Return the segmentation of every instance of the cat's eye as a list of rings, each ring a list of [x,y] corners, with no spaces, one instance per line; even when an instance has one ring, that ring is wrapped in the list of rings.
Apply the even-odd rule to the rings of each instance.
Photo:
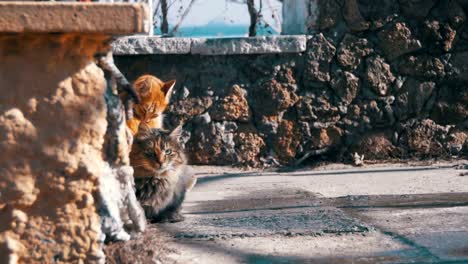
[[[166,149],[165,152],[166,155],[171,155],[172,154],[172,150],[170,149]]]

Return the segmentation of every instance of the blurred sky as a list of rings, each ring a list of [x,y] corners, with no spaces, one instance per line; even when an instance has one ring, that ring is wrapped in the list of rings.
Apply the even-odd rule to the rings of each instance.
[[[196,1],[187,17],[185,19],[181,26],[202,26],[211,23],[227,23],[235,25],[249,25],[249,16],[246,4],[234,3],[228,0],[196,0]],[[262,12],[265,20],[275,28],[281,23],[281,3],[276,0],[263,0],[263,5]],[[190,0],[167,0],[170,6],[169,11],[169,23],[173,25],[178,21],[185,8],[189,5]],[[256,6],[259,7],[260,0],[256,0]],[[275,17],[271,17],[274,13]]]

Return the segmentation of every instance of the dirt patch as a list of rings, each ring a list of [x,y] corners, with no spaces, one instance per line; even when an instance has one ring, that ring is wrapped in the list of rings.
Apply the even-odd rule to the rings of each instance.
[[[144,233],[138,236],[138,237],[127,242],[120,242],[108,244],[105,248],[106,263],[115,264],[162,263],[171,263],[171,259],[167,256],[171,253],[178,253],[176,249],[170,248],[169,243],[170,239],[168,235],[159,230],[156,225],[150,225]]]

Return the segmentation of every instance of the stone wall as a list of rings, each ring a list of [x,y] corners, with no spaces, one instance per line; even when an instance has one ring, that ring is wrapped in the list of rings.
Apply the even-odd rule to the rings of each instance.
[[[95,63],[95,54],[109,50],[110,36],[143,32],[143,21],[146,13],[143,5],[134,4],[101,4],[0,2],[0,214],[0,263],[103,263],[101,221],[98,211],[100,182],[108,164],[104,159],[105,152],[103,148],[107,125],[107,110],[104,98],[106,83],[103,72]]]
[[[308,36],[216,40],[184,39],[122,39],[113,49],[121,55],[115,61],[131,80],[144,73],[154,74],[164,80],[177,79],[176,89],[166,119],[168,128],[184,122],[186,148],[193,164],[211,164],[222,165],[241,164],[255,166],[270,164],[292,164],[305,155],[312,155],[325,152],[324,159],[347,161],[354,152],[365,154],[366,159],[400,159],[437,157],[444,158],[468,154],[468,24],[466,20],[468,1],[408,1],[326,0],[318,1],[319,11],[316,25]],[[153,46],[166,47],[162,50],[153,50]],[[153,43],[172,43],[167,46]]]
[[[106,110],[103,95],[106,86],[102,71],[95,65],[89,63],[103,41],[104,36],[82,37],[75,35],[57,35],[55,36],[4,36],[0,37],[0,57],[2,61],[0,68],[0,85],[4,94],[0,102],[0,220],[0,262],[5,263],[17,258],[22,262],[52,262],[53,259],[65,261],[92,260],[97,261],[102,258],[101,247],[98,241],[100,234],[100,221],[96,211],[94,199],[98,178],[105,163],[101,160],[103,140],[106,129]],[[73,56],[77,59],[71,62],[67,56]]]

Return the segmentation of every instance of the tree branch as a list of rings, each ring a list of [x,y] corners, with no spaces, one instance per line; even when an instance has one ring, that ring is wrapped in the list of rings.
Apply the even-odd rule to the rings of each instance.
[[[191,0],[191,1],[188,6],[185,10],[181,17],[179,21],[176,25],[171,31],[169,35],[174,35],[177,31],[185,18],[188,14],[196,0]]]
[[[167,0],[161,0],[161,4],[162,16],[161,30],[162,34],[167,34],[168,32],[168,28],[169,28],[167,16],[168,14],[168,9]]]
[[[248,10],[250,17],[249,36],[250,37],[256,36],[256,27],[258,19],[258,13],[256,9],[255,10],[255,5],[254,0],[247,0],[247,4]]]

